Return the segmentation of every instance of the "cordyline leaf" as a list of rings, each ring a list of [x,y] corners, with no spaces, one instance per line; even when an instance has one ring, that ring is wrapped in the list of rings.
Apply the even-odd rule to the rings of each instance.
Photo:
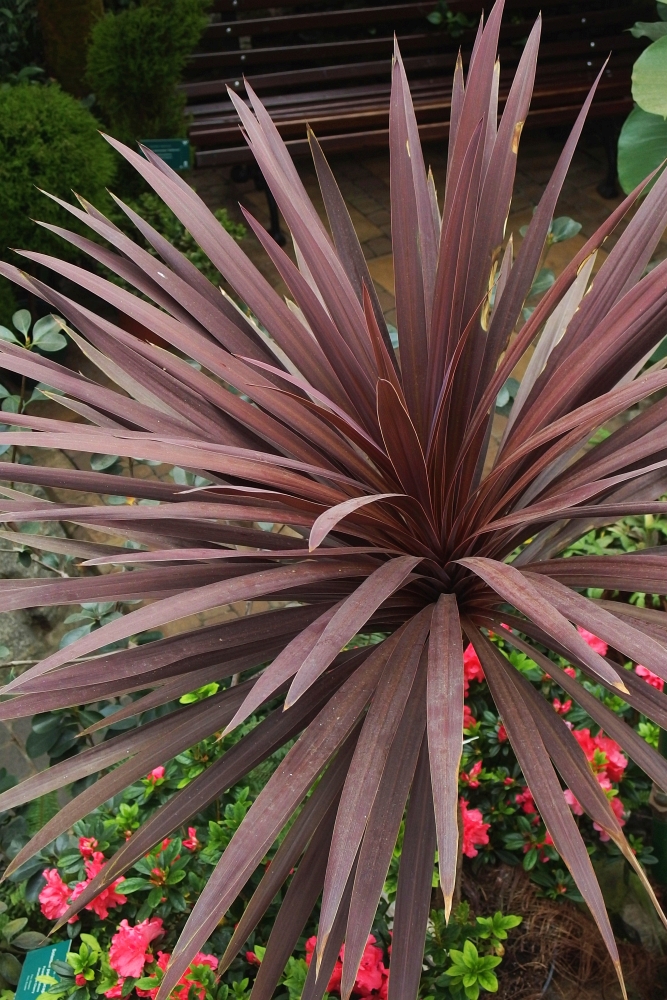
[[[624,671],[624,681],[628,689],[622,698],[638,711],[662,726],[667,725],[667,698],[660,692],[648,685],[633,671]],[[554,652],[582,670],[585,675],[597,683],[599,679],[593,674],[588,666],[530,622],[513,615],[503,615],[503,622],[496,614],[486,615],[475,614],[476,624],[486,625],[486,617],[495,624],[506,625],[529,636],[531,640],[543,644]],[[615,690],[610,683],[602,681],[604,685],[615,694]],[[632,735],[626,735],[625,743],[632,739]]]
[[[418,557],[401,556],[383,564],[370,576],[337,608],[313,647],[307,654],[298,669],[285,699],[285,707],[289,706],[302,696],[324,669],[329,665],[340,650],[358,631],[383,602],[403,585],[419,561]]]
[[[416,677],[428,632],[432,608],[428,606],[404,628],[395,634],[397,641],[381,677],[358,741],[341,799],[341,804],[335,828],[324,887],[320,920],[319,940],[324,949],[342,899],[346,883],[363,837],[372,804],[376,796],[393,740],[401,720]]]
[[[318,548],[329,533],[342,520],[357,510],[370,504],[379,502],[402,496],[402,494],[392,493],[387,493],[351,499],[335,506],[326,511],[316,519],[311,530],[309,540],[309,551],[312,552]]]
[[[483,558],[474,557],[460,560],[461,565],[465,566],[477,574],[503,598],[512,603],[540,626],[546,632],[588,665],[597,676],[622,692],[627,691],[620,677],[599,654],[595,653],[567,620],[541,593],[524,574],[510,566]]]
[[[389,979],[389,1000],[400,1000],[417,995],[422,968],[424,940],[430,907],[436,835],[427,738],[424,738],[410,797],[400,863],[394,919],[394,931],[396,943],[392,948],[392,970]]]
[[[454,595],[441,595],[434,610],[431,622],[429,646],[427,702],[427,731],[438,845],[440,881],[445,903],[445,917],[448,922],[455,886],[458,851],[458,778],[463,743],[464,693],[463,650],[459,617]]]
[[[368,820],[359,855],[348,919],[340,996],[346,999],[352,991],[386,878],[416,767],[425,725],[424,708],[426,671],[422,669],[416,679],[389,753],[375,799]]]
[[[318,581],[344,578],[346,572],[359,573],[359,567],[351,563],[337,563],[333,560],[330,564],[270,569],[247,575],[244,580],[244,586],[234,579],[191,590],[188,595],[177,595],[133,612],[102,627],[47,658],[23,676],[35,677],[105,645],[125,638],[139,631],[154,628],[175,620],[241,599],[250,600],[276,590]],[[8,693],[18,686],[17,682],[12,682],[4,688],[3,693]]]
[[[667,790],[667,764],[664,758],[660,755],[621,718],[604,705],[579,682],[533,646],[524,640],[513,631],[504,630],[503,637],[518,649],[525,653],[554,678],[570,697],[577,701],[604,731],[623,746],[629,755],[652,779],[660,787]],[[667,703],[666,699],[643,681],[638,680],[647,694],[646,704],[640,710],[651,718],[655,715],[656,702],[659,697]],[[500,624],[500,619],[489,619],[495,624]],[[632,674],[628,673],[628,682],[631,683]]]
[[[332,816],[331,834],[333,830],[333,820],[344,781],[359,733],[354,731],[336,756],[315,790],[304,806],[276,853],[236,927],[219,965],[220,972],[224,972],[258,923],[316,830]],[[326,873],[322,869],[322,885]]]
[[[319,942],[310,965],[302,994],[302,1000],[321,1000],[325,992],[343,943],[346,923],[356,871],[357,861],[356,859],[351,872],[330,934],[326,944],[323,948],[319,948]]]
[[[641,662],[664,679],[667,679],[667,648],[651,637],[643,634],[604,609],[597,606],[591,601],[544,575],[534,575],[524,570],[524,575],[549,598],[554,607],[567,617],[576,622],[637,662]]]
[[[647,362],[667,317],[667,265],[645,272],[667,218],[667,179],[650,176],[620,204],[581,247],[524,323],[522,312],[595,86],[585,101],[516,258],[511,235],[504,244],[519,142],[535,79],[541,20],[529,33],[498,122],[500,0],[478,26],[465,77],[461,57],[453,70],[447,174],[442,206],[425,163],[406,73],[396,47],[390,105],[390,186],[399,351],[395,350],[342,193],[314,135],[308,134],[331,234],[315,208],[270,114],[247,84],[250,105],[231,95],[253,153],[291,231],[295,260],[274,244],[255,219],[247,220],[291,292],[289,306],[181,176],[149,149],[135,151],[107,140],[175,214],[232,290],[222,293],[156,230],[118,200],[140,237],[137,244],[87,201],[59,205],[92,231],[91,238],[53,225],[50,232],[89,256],[93,269],[29,250],[25,257],[143,324],[162,347],[140,339],[43,280],[1,261],[0,272],[62,319],[93,372],[90,378],[10,342],[0,341],[0,369],[42,384],[53,412],[14,414],[0,444],[29,450],[35,465],[7,461],[0,499],[5,542],[86,560],[69,578],[0,580],[0,610],[111,599],[142,604],[35,665],[3,687],[0,720],[105,700],[118,703],[116,722],[210,679],[224,686],[212,697],[101,743],[3,793],[3,809],[101,772],[101,777],[40,830],[13,866],[109,797],[190,746],[259,713],[259,725],[149,818],[74,903],[77,910],[177,826],[185,823],[276,750],[298,736],[220,859],[177,944],[159,994],[165,999],[288,822],[295,820],[229,945],[227,965],[297,864],[254,993],[267,997],[323,888],[319,943],[305,983],[304,1000],[321,1000],[346,936],[343,995],[351,991],[406,800],[408,809],[396,904],[389,1000],[415,1000],[418,990],[436,839],[447,916],[459,857],[457,787],[463,724],[462,621],[488,666],[486,677],[548,828],[617,960],[601,897],[553,767],[643,878],[621,831],[562,722],[478,631],[509,624],[506,640],[533,658],[660,787],[667,788],[667,764],[630,726],[548,657],[560,656],[666,729],[667,697],[587,646],[577,624],[667,680],[667,615],[624,603],[630,594],[667,591],[667,561],[662,548],[559,557],[581,535],[627,515],[664,514],[667,372]],[[174,466],[209,483],[195,486],[39,464],[46,448],[86,457],[98,452]],[[525,373],[499,448],[491,454],[491,428],[499,391],[520,362]],[[69,540],[18,531],[22,525],[63,521],[95,537]],[[165,624],[175,633],[162,640],[101,655],[100,648]],[[593,278],[593,256],[632,208],[633,216]],[[586,587],[618,593],[618,601],[592,601],[580,594]],[[24,484],[57,491],[44,499],[24,493]],[[255,674],[236,687],[228,677],[241,669]],[[101,266],[124,280],[121,286],[94,269]],[[142,696],[126,707],[120,698],[137,690]],[[340,652],[359,633],[360,649]],[[215,624],[231,607],[240,617]]]
[[[393,358],[392,346],[386,324],[359,240],[350,218],[348,210],[330,167],[315,136],[309,128],[308,136],[319,183],[337,251],[348,276],[360,301],[364,285],[372,302],[373,312],[389,356]]]
[[[244,721],[260,705],[279,689],[282,684],[296,673],[305,658],[312,650],[341,605],[337,604],[322,614],[313,622],[301,631],[278,655],[255,683],[252,689],[223,733],[224,737]]]
[[[326,869],[327,854],[331,841],[336,813],[336,802],[315,832],[284,897],[283,904],[273,925],[262,961],[252,989],[253,1000],[270,1000],[321,891]]]

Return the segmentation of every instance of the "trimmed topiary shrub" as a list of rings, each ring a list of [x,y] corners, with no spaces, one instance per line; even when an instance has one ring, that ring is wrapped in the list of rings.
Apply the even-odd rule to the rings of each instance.
[[[206,22],[204,15],[210,0],[145,0],[141,6],[116,14],[110,13],[95,25],[88,52],[87,75],[90,86],[113,134],[124,142],[134,142],[139,139],[181,136],[185,134],[184,98],[176,89],[187,58],[197,43]]]
[[[40,86],[22,84],[0,89],[0,198],[3,208],[0,218],[0,256],[6,257],[10,247],[35,247],[38,238],[39,249],[47,252],[60,243],[45,229],[38,230],[31,220],[37,218],[50,223],[61,223],[67,217],[60,207],[41,193],[39,189],[67,198],[72,190],[92,200],[106,199],[105,187],[112,183],[115,173],[114,153],[98,133],[98,123],[91,113],[56,85]]]

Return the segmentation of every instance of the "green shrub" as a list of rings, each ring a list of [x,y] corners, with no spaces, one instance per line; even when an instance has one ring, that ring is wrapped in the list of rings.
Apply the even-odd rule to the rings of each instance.
[[[188,56],[194,48],[206,23],[204,13],[210,0],[144,0],[142,6],[125,10],[117,14],[109,13],[95,25],[88,53],[87,74],[90,86],[113,134],[119,139],[130,142],[146,138],[179,137],[185,133],[184,99],[176,88]]]
[[[40,188],[64,198],[71,197],[71,189],[95,202],[106,199],[105,187],[112,182],[115,172],[115,154],[98,134],[96,119],[81,104],[54,85],[43,86],[22,85],[0,89],[0,202],[3,208],[0,218],[0,256],[6,257],[8,248],[27,246],[49,252],[62,249],[62,241],[43,230],[37,230],[31,218],[68,225],[71,217],[40,192]]]

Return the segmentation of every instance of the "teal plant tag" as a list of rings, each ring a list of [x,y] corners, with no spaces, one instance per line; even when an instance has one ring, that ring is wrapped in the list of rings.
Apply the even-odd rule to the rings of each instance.
[[[30,951],[26,955],[18,984],[16,988],[15,1000],[33,1000],[49,988],[47,983],[40,981],[41,977],[53,976],[52,965],[54,961],[65,961],[72,942],[68,940]]]
[[[168,164],[173,169],[177,171],[182,171],[190,168],[190,145],[188,139],[152,139],[150,140],[142,140],[142,145],[150,149]]]

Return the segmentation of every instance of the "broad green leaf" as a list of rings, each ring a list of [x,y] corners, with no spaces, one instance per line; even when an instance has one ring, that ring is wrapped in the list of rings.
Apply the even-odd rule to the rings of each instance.
[[[653,22],[646,22],[638,21],[629,29],[631,34],[636,38],[646,37],[653,41],[667,34],[667,22],[663,21]]]
[[[0,975],[11,985],[17,985],[21,974],[21,965],[15,956],[9,953],[0,953]]]
[[[560,217],[553,220],[549,238],[552,243],[558,243],[570,239],[578,234],[582,228],[582,224],[569,217]]]
[[[95,471],[104,471],[110,468],[119,461],[119,456],[99,453],[91,454],[90,462],[91,468]]]
[[[79,627],[64,634],[61,639],[59,644],[59,648],[62,649],[71,644],[83,636],[89,634],[92,628],[92,623],[90,623]]]
[[[621,130],[618,146],[618,174],[620,183],[626,194],[631,191],[650,173],[660,165],[667,156],[667,123],[660,115],[651,114],[639,107],[635,107],[626,120]]]
[[[632,97],[644,111],[667,118],[667,35],[659,38],[647,47],[635,62],[632,73]]]
[[[9,921],[2,929],[2,935],[7,941],[11,941],[13,937],[23,930],[27,923],[27,917],[22,917]]]
[[[44,946],[49,943],[49,939],[41,933],[36,931],[26,931],[13,939],[12,946],[25,951],[33,950]]]
[[[541,295],[549,289],[554,283],[555,279],[555,275],[553,271],[547,268],[541,268],[534,280],[531,286],[528,297]]]
[[[53,333],[57,333],[62,329],[61,325],[55,317],[50,314],[37,320],[33,326],[32,335],[33,342],[41,346],[40,341],[45,337]]]
[[[32,318],[30,312],[24,308],[14,313],[12,317],[12,321],[16,329],[24,335],[28,334],[32,322]]]
[[[14,343],[18,344],[19,342],[15,335],[11,330],[4,326],[0,326],[0,340],[7,342]]]
[[[489,992],[496,992],[498,989],[498,981],[496,976],[493,972],[487,971],[480,971],[477,977],[479,985]]]
[[[67,346],[67,339],[60,333],[55,331],[42,335],[39,341],[35,341],[36,346],[41,350],[47,352],[53,352],[58,351]]]
[[[124,879],[122,883],[122,894],[125,895],[138,891],[145,890],[151,888],[151,884],[148,880],[136,877],[132,878]]]
[[[7,395],[2,402],[2,410],[5,412],[14,413],[18,413],[20,408],[20,396],[16,395]]]

